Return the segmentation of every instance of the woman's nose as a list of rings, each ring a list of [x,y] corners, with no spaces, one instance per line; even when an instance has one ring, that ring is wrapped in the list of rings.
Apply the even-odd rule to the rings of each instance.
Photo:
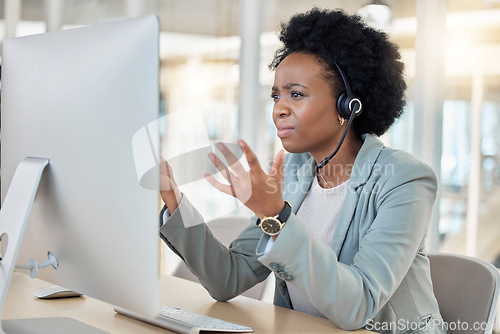
[[[285,117],[289,115],[290,115],[290,108],[287,106],[285,102],[281,100],[277,100],[274,105],[273,110],[273,117],[276,118]]]

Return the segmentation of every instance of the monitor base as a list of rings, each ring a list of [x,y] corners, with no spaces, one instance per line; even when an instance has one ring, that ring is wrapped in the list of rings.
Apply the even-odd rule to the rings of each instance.
[[[65,334],[69,333],[76,334],[109,334],[109,332],[104,331],[86,324],[77,320],[71,318],[57,317],[50,318],[35,318],[19,319],[3,320],[1,324],[5,334]]]

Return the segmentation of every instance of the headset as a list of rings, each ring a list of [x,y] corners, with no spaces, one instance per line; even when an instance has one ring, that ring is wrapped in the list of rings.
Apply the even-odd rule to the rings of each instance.
[[[336,104],[339,115],[343,118],[348,120],[348,122],[340,140],[336,148],[332,154],[324,159],[319,163],[317,167],[317,171],[325,166],[334,156],[340,148],[352,123],[352,121],[362,113],[362,102],[357,96],[352,93],[347,77],[344,73],[340,64],[335,61],[335,65],[339,72],[347,92],[341,94],[337,100],[337,104]]]

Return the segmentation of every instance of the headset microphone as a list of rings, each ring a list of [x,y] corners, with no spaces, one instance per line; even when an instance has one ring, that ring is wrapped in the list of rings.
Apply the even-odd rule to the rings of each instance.
[[[342,93],[339,97],[337,101],[337,108],[339,115],[343,118],[347,118],[348,122],[339,142],[336,148],[332,154],[324,159],[318,164],[317,169],[318,171],[326,165],[334,156],[338,151],[344,140],[353,120],[361,114],[362,110],[362,105],[361,100],[352,93],[348,80],[343,71],[340,65],[336,62],[335,64],[340,74],[346,88],[346,93]]]

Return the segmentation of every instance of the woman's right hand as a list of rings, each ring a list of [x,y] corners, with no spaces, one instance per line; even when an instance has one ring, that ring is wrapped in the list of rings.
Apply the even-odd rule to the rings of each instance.
[[[163,201],[169,210],[171,214],[176,210],[182,197],[181,193],[175,182],[171,168],[169,164],[164,159],[160,157],[160,195]]]

